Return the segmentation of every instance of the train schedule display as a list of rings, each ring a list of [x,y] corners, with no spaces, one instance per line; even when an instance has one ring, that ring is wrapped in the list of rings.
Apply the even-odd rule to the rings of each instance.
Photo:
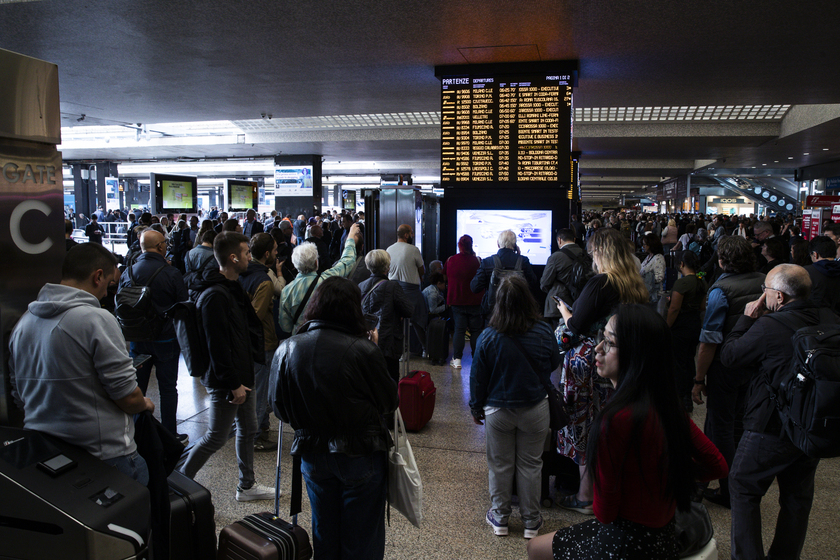
[[[572,129],[572,75],[542,73],[524,76],[498,75],[442,76],[442,111],[441,180],[444,187],[472,184],[496,184],[529,183],[535,187],[542,183],[568,183],[572,174],[571,151]]]

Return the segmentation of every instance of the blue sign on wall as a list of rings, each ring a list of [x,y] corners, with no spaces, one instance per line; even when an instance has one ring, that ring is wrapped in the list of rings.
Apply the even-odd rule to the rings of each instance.
[[[828,189],[840,189],[840,177],[832,177],[826,179],[826,184],[825,188]]]

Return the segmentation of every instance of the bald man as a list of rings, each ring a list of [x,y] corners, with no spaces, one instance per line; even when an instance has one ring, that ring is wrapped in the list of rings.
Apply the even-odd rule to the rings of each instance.
[[[159,407],[162,425],[186,445],[188,436],[176,433],[176,414],[178,401],[177,384],[179,358],[180,350],[171,321],[168,321],[161,332],[154,340],[131,342],[131,356],[146,354],[152,357],[137,369],[138,385],[145,396],[147,391],[152,366],[154,366],[159,387],[160,399]],[[188,299],[188,294],[182,274],[175,267],[168,265],[164,257],[167,247],[164,236],[156,230],[146,229],[141,233],[140,244],[142,253],[131,267],[122,274],[119,285],[120,290],[129,285],[147,285],[154,274],[160,270],[151,283],[152,300],[158,312],[162,314],[174,304]]]
[[[774,479],[778,480],[780,508],[774,537],[767,558],[799,558],[804,544],[814,492],[815,474],[819,460],[805,455],[782,432],[782,423],[775,406],[774,397],[790,369],[794,351],[792,338],[795,331],[803,327],[829,323],[836,325],[838,318],[829,310],[809,300],[812,284],[808,272],[797,264],[779,264],[766,275],[760,298],[747,305],[722,347],[721,360],[732,371],[751,372],[743,421],[744,432],[731,465],[729,479],[731,506],[731,538],[733,558],[765,558],[761,524],[761,501]]]

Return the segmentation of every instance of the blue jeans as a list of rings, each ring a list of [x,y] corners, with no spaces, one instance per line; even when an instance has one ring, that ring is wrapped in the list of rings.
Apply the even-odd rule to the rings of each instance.
[[[255,412],[258,430],[256,435],[258,436],[264,431],[268,431],[270,424],[268,402],[268,389],[270,374],[270,369],[274,353],[273,351],[265,351],[265,364],[254,363],[255,386],[253,392],[256,400],[255,407]]]
[[[144,486],[148,486],[149,478],[149,473],[147,464],[143,458],[136,450],[133,454],[102,460],[107,464],[116,468],[124,474],[135,480]]]
[[[731,529],[732,557],[746,560],[765,559],[762,538],[761,501],[774,479],[778,481],[780,510],[778,515],[773,542],[767,555],[767,559],[786,559],[799,558],[805,541],[815,487],[815,473],[820,460],[808,457],[789,441],[772,435],[749,431],[745,431],[739,445],[730,471]]]
[[[162,425],[173,434],[177,434],[176,427],[176,415],[178,404],[177,384],[180,350],[177,339],[173,339],[165,341],[145,342],[131,342],[131,355],[147,354],[153,357],[137,368],[137,378],[141,391],[146,395],[152,367],[154,366],[158,383],[160,396],[160,412]]]
[[[452,310],[455,324],[453,339],[453,359],[462,359],[465,345],[465,334],[468,328],[470,332],[470,344],[473,357],[476,350],[476,345],[479,335],[483,329],[484,323],[480,306],[452,306]]]
[[[311,504],[314,557],[323,560],[339,559],[348,560],[380,560],[384,557],[385,537],[385,506],[387,485],[386,476],[386,452],[377,452],[367,456],[355,457],[334,453],[307,453],[302,455],[302,472]]]
[[[257,430],[255,407],[256,398],[253,392],[249,392],[244,403],[240,405],[230,403],[231,391],[227,389],[208,388],[208,395],[211,401],[208,431],[192,448],[181,470],[186,476],[193,478],[211,456],[225,445],[229,437],[231,424],[235,419],[236,425],[236,453],[239,470],[239,489],[250,489],[255,481],[253,466],[254,448],[254,440]]]

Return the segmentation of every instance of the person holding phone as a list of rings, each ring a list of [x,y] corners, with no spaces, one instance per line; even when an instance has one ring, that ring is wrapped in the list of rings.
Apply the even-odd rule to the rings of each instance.
[[[570,409],[570,424],[558,433],[558,451],[575,461],[580,468],[581,483],[577,494],[564,497],[557,505],[584,514],[592,515],[592,480],[586,466],[587,450],[586,446],[594,419],[612,395],[612,387],[595,374],[594,361],[594,349],[598,342],[598,333],[604,326],[613,309],[620,303],[647,303],[648,294],[633,258],[630,245],[619,231],[612,228],[598,228],[590,238],[586,247],[592,257],[596,274],[587,282],[571,310],[563,304],[557,304],[567,330],[577,337],[577,342],[564,356],[562,381],[567,405]],[[562,328],[556,331],[562,335]]]

